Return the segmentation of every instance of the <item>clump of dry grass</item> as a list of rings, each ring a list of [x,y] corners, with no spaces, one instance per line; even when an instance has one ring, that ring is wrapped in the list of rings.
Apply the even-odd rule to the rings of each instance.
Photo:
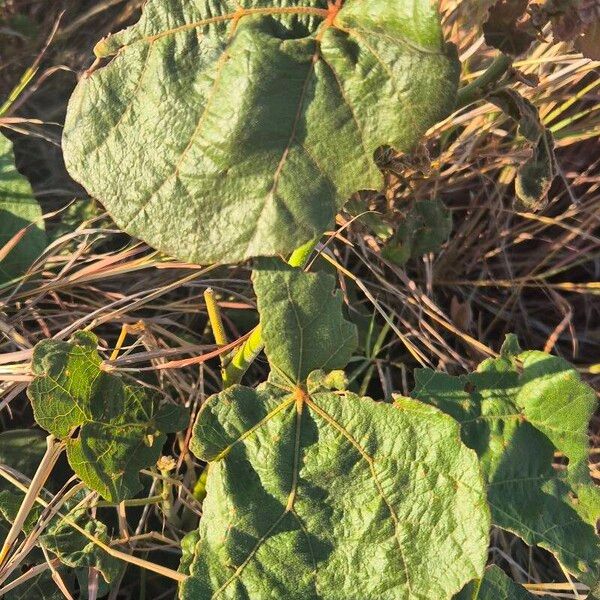
[[[453,236],[438,255],[411,261],[404,270],[384,259],[380,252],[382,242],[359,222],[342,216],[322,249],[337,266],[340,281],[354,309],[373,316],[380,326],[379,341],[365,350],[358,382],[364,390],[409,392],[411,369],[421,363],[452,371],[473,368],[481,359],[498,351],[506,332],[518,333],[522,346],[547,350],[571,360],[593,384],[598,385],[600,333],[600,282],[600,156],[598,140],[600,133],[600,65],[542,40],[517,64],[522,80],[540,78],[535,88],[519,82],[514,85],[539,108],[544,123],[555,133],[560,174],[552,188],[546,209],[538,213],[513,210],[515,168],[527,158],[528,148],[517,138],[516,126],[485,101],[462,109],[431,131],[425,147],[431,162],[389,156],[386,191],[370,197],[366,205],[394,222],[410,199],[440,198],[453,210]],[[134,19],[141,1],[70,2],[36,76],[13,116],[40,121],[19,123],[15,137],[19,166],[31,179],[57,236],[20,284],[0,288],[0,421],[2,429],[32,426],[33,420],[24,390],[30,378],[29,362],[34,344],[47,336],[64,339],[77,329],[92,328],[102,338],[108,359],[124,326],[144,325],[128,336],[115,366],[159,386],[194,412],[206,397],[220,388],[216,348],[207,327],[203,293],[209,286],[217,292],[231,339],[240,338],[254,324],[254,303],[247,267],[203,267],[178,263],[117,231],[99,208],[69,230],[57,228],[70,202],[84,195],[65,173],[60,152],[60,124],[78,72],[90,64],[89,50],[98,37]],[[550,556],[496,531],[492,558],[536,592],[567,598],[584,598],[582,588],[568,581]],[[40,44],[57,21],[62,7],[39,2],[8,0],[7,14],[25,17],[37,28],[32,40],[16,32],[0,68],[1,98],[39,54]],[[472,81],[495,55],[483,43],[477,21],[482,16],[481,3],[443,0],[446,29],[465,63],[464,82]],[[155,561],[176,564],[176,549],[183,532],[170,527],[157,537],[165,520],[156,506],[148,504],[130,525],[138,537],[114,539],[114,547]],[[176,501],[182,507],[201,468],[187,450],[188,433],[172,440],[177,466],[172,476],[180,482]],[[173,586],[149,576],[145,582],[126,577],[116,597],[165,597],[172,593]],[[592,423],[591,473],[600,481],[600,418]],[[164,368],[168,362],[196,357],[195,364],[177,368]],[[260,378],[265,365],[259,360],[248,375],[250,380]],[[150,496],[158,483],[157,473],[149,472]]]

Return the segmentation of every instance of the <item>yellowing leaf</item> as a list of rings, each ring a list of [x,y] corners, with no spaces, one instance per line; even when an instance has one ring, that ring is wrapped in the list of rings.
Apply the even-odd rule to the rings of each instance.
[[[453,49],[444,43],[436,3],[426,0],[347,0],[333,3],[326,0],[149,0],[139,23],[102,41],[96,48],[98,56],[115,56],[110,64],[83,78],[70,101],[63,140],[66,164],[71,174],[105,205],[119,226],[165,252],[192,262],[236,262],[252,256],[286,253],[319,235],[331,224],[338,209],[359,189],[383,187],[383,178],[374,161],[374,151],[384,145],[408,151],[427,129],[453,110],[460,68]]]

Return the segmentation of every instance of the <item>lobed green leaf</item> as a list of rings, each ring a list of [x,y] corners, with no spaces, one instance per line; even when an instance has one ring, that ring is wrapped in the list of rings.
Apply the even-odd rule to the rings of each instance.
[[[416,372],[416,386],[412,396],[433,405],[452,416],[460,423],[463,442],[478,452],[488,486],[488,496],[494,524],[517,534],[529,544],[542,546],[555,554],[564,567],[592,586],[597,582],[600,571],[600,542],[595,530],[596,521],[600,515],[597,489],[592,485],[587,466],[588,445],[587,426],[596,406],[595,393],[580,378],[576,370],[563,360],[540,352],[525,352],[513,357],[506,351],[501,358],[484,361],[475,373],[460,377],[454,377],[424,369]],[[551,467],[555,449],[560,450],[570,461],[566,476],[562,477]]]
[[[35,418],[39,425],[59,438],[65,439],[69,463],[77,475],[91,488],[97,491],[108,500],[117,502],[133,496],[140,490],[139,471],[154,464],[159,457],[168,433],[182,430],[187,424],[187,411],[176,405],[159,406],[158,398],[148,389],[102,369],[100,356],[97,351],[97,338],[89,332],[77,332],[69,342],[46,340],[39,343],[34,350],[32,365],[35,378],[28,388],[28,395],[32,403]]]

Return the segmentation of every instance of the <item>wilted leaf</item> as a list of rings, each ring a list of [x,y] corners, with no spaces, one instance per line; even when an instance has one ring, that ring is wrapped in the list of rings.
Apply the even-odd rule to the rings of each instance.
[[[583,33],[576,41],[576,48],[585,56],[593,60],[600,60],[600,15],[596,21],[587,26]]]
[[[498,0],[489,10],[488,18],[483,27],[484,34],[486,43],[506,54],[513,56],[518,56],[526,51],[535,39],[536,30],[527,14],[528,0]]]
[[[554,140],[552,134],[541,122],[537,108],[528,100],[512,89],[505,88],[495,91],[488,96],[488,100],[497,106],[508,116],[518,123],[520,134],[532,144],[532,156],[519,168],[515,183],[515,190],[517,198],[517,204],[529,210],[541,208],[545,202],[549,191],[556,174],[556,160],[554,152]]]
[[[307,372],[318,365],[343,367],[350,356],[347,331],[354,329],[342,320],[339,298],[332,294],[333,282],[330,276],[282,268],[256,274],[255,283],[266,351],[273,369],[270,380],[255,390],[235,385],[206,401],[194,426],[191,448],[199,459],[210,462],[199,540],[194,541],[193,558],[186,554],[182,568],[189,569],[190,578],[183,583],[180,593],[184,600],[204,598],[280,598],[304,600],[362,598],[392,599],[425,598],[448,599],[471,578],[482,574],[487,552],[489,519],[484,487],[475,456],[461,444],[456,423],[437,410],[408,398],[394,405],[376,402],[345,391],[331,391],[345,386],[341,373]]]
[[[433,404],[459,421],[464,442],[478,452],[488,485],[488,496],[494,524],[518,534],[529,544],[542,546],[553,552],[567,569],[589,583],[594,583],[600,572],[600,545],[594,526],[600,513],[587,496],[593,494],[587,466],[588,443],[587,426],[596,406],[595,394],[580,378],[576,370],[563,360],[540,352],[525,352],[511,358],[507,351],[503,357],[482,363],[476,373],[460,377],[454,377],[424,369],[416,372],[416,386],[413,395],[423,401]],[[566,477],[559,476],[551,466],[555,448],[563,452],[570,461]],[[518,372],[514,363],[518,360],[522,365],[522,373]]]
[[[415,202],[407,209],[404,220],[398,227],[394,235],[382,251],[383,256],[397,264],[404,265],[410,258],[414,258],[430,252],[438,252],[443,244],[447,241],[452,229],[452,215],[442,202],[436,199]]]
[[[39,205],[34,197],[30,184],[16,169],[12,144],[10,140],[0,133],[0,252],[22,229],[27,228],[24,235],[0,262],[0,284],[22,275],[43,251],[46,243],[42,213]]]
[[[101,369],[101,359],[97,351],[97,338],[89,332],[77,332],[70,342],[47,340],[41,342],[35,347],[32,366],[35,378],[28,389],[36,420],[39,425],[61,439],[66,439],[69,463],[77,475],[91,488],[97,491],[108,500],[119,501],[134,495],[140,490],[139,473],[140,469],[153,465],[159,457],[166,438],[165,433],[178,431],[187,425],[187,411],[173,404],[158,408],[158,400],[150,390]]]
[[[285,253],[323,232],[352,193],[365,188],[381,189],[384,180],[374,161],[374,150],[384,145],[408,151],[431,125],[453,110],[460,68],[453,49],[444,44],[436,3],[426,0],[346,0],[341,8],[324,0],[250,0],[242,6],[233,0],[149,0],[139,24],[105,39],[95,49],[100,57],[116,56],[109,65],[82,79],[70,102],[64,137],[65,160],[70,173],[104,204],[120,227],[164,251],[191,262],[235,262],[252,256]]]

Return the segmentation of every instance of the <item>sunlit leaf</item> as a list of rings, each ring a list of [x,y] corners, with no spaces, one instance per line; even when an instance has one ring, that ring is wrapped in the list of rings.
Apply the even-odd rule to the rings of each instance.
[[[539,545],[553,552],[565,567],[584,581],[594,584],[600,572],[600,542],[594,529],[600,510],[587,468],[588,443],[587,426],[596,406],[595,394],[580,378],[576,370],[563,360],[540,352],[525,352],[514,357],[506,353],[499,359],[484,361],[475,373],[460,377],[454,377],[424,369],[416,372],[416,387],[412,396],[436,406],[460,421],[463,442],[478,452],[488,485],[488,496],[494,523],[517,534],[531,545]],[[560,450],[570,461],[566,476],[562,477],[551,467],[555,449]]]
[[[139,470],[154,465],[159,457],[166,438],[165,433],[178,431],[187,425],[187,411],[178,406],[168,405],[159,408],[157,396],[149,389],[102,369],[100,356],[97,351],[97,338],[89,332],[77,332],[70,342],[47,340],[41,342],[35,347],[32,366],[35,377],[28,390],[37,423],[59,438],[66,440],[69,463],[77,475],[91,488],[97,491],[108,500],[119,501],[134,495],[140,490]]]
[[[149,0],[139,23],[98,43],[97,56],[114,57],[110,64],[83,78],[70,101],[64,136],[65,160],[70,173],[104,204],[119,226],[163,251],[192,262],[235,262],[253,256],[288,252],[323,232],[352,193],[362,189],[381,189],[384,180],[373,158],[377,148],[384,145],[408,151],[432,124],[445,117],[454,107],[459,68],[454,49],[444,43],[436,3],[429,0],[348,0],[336,3],[325,0],[197,0]]]
[[[391,600],[421,598],[448,599],[473,577],[481,577],[487,553],[489,518],[484,486],[475,455],[461,443],[457,423],[439,411],[409,398],[393,404],[380,403],[340,390],[346,384],[341,373],[307,372],[316,366],[341,367],[348,361],[347,332],[352,328],[342,320],[340,300],[333,295],[333,279],[328,275],[274,268],[254,275],[267,356],[273,369],[270,380],[255,389],[236,385],[207,400],[197,418],[190,447],[197,457],[210,463],[199,536],[187,550],[181,567],[191,574],[181,587],[180,597],[186,600],[205,598],[285,598],[302,600],[364,598]]]

